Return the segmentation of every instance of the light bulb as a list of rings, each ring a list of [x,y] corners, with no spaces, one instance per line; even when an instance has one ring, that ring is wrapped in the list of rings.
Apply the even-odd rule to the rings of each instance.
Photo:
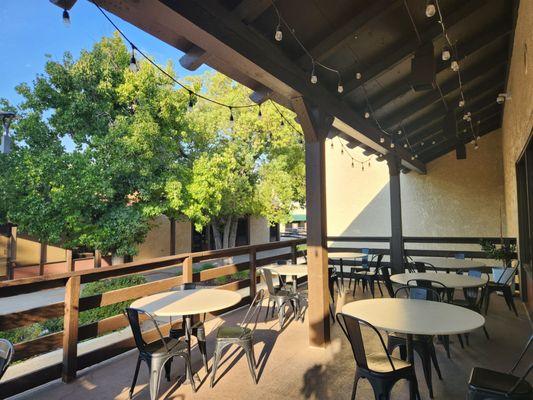
[[[415,154],[414,158],[415,156],[415,159],[418,158],[418,154]]]
[[[364,118],[367,119],[370,117],[370,114],[367,110],[364,114]]]
[[[384,137],[380,137],[380,143],[384,143],[385,142],[385,138]]]
[[[407,143],[404,143],[403,147],[406,148],[408,147]]]
[[[341,83],[339,83],[337,89],[338,93],[342,93],[344,89]]]
[[[362,78],[362,74],[359,72],[357,72],[356,75],[356,79],[359,80]]]
[[[258,120],[261,120],[262,118],[262,114],[261,109],[259,106],[258,113]]]
[[[428,1],[425,11],[426,16],[429,18],[433,17],[436,13],[436,7],[433,1]]]
[[[275,40],[279,42],[282,41],[283,37],[283,34],[280,28],[280,27],[279,23],[276,29],[275,36]]]
[[[398,130],[397,133],[399,135],[403,134],[402,133],[402,130]]]
[[[314,69],[311,75],[311,78],[310,79],[311,83],[316,84],[318,81],[318,79],[314,71]]]
[[[285,124],[283,118],[280,123],[280,125],[282,128]]]
[[[132,46],[129,69],[133,72],[137,72],[139,68],[138,67],[137,62],[135,56],[135,48],[132,44]]]
[[[69,27],[71,23],[69,13],[66,9],[63,12],[62,16],[64,25],[68,27]]]
[[[422,146],[424,146],[424,142],[423,141],[419,144]]]
[[[475,150],[478,150],[479,149],[479,145],[476,143],[474,147]]]
[[[472,146],[473,145],[476,143],[475,139],[472,139],[471,142]]]
[[[413,156],[411,156],[411,160],[414,160],[416,158]]]
[[[189,100],[187,110],[189,112],[191,112],[193,108],[194,102],[193,104],[192,92],[189,92]]]
[[[229,120],[230,126],[231,127],[233,128],[234,124],[234,118],[232,110],[231,106],[230,108],[229,106],[230,114]]]
[[[432,142],[432,145],[435,145],[436,143],[436,142],[434,139]]]
[[[458,105],[460,106],[458,107],[462,107],[461,108],[465,106],[465,102],[464,100],[460,100]]]
[[[390,144],[390,148],[393,149],[395,148],[395,145],[392,141]]]
[[[459,63],[455,60],[454,59],[451,63],[451,69],[455,72],[457,72],[459,69]]]
[[[451,53],[449,49],[450,48],[444,47],[443,51],[442,52],[441,57],[443,61],[448,61],[451,57]]]
[[[476,140],[480,140],[482,138],[478,135],[476,138]]]

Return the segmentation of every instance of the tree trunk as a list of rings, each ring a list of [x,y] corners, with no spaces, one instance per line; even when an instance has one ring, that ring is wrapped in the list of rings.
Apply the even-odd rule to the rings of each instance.
[[[213,233],[215,244],[215,249],[217,249],[217,250],[222,248],[222,242],[220,232],[218,226],[218,224],[212,221],[211,226]]]
[[[232,222],[231,225],[229,241],[229,247],[235,247],[236,244],[236,240],[238,223],[239,218],[237,217],[235,217]]]
[[[223,248],[228,248],[229,246],[229,240],[230,232],[231,228],[232,216],[228,216],[225,221],[223,236]]]

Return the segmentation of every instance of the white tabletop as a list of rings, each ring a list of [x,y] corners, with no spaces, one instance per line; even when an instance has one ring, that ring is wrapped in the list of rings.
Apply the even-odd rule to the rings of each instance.
[[[160,317],[167,317],[189,315],[194,315],[217,311],[233,306],[241,301],[241,295],[233,291],[218,289],[193,289],[191,290],[181,290],[159,293],[139,299],[133,302],[130,307],[140,309]]]
[[[308,272],[307,265],[305,264],[289,264],[285,265],[275,266],[269,267],[265,267],[278,274],[284,276],[293,276],[300,277],[307,276]]]
[[[423,262],[431,264],[437,269],[460,270],[478,269],[486,266],[485,262],[481,261],[462,259],[449,258],[435,257],[415,257],[413,261]]]
[[[333,259],[350,259],[361,258],[371,256],[368,254],[357,252],[331,252],[333,253],[328,253],[328,258]]]
[[[404,285],[406,285],[409,280],[429,280],[438,282],[449,288],[467,288],[483,286],[487,283],[487,278],[479,278],[466,275],[429,272],[424,273],[408,273],[396,274],[391,276],[391,281]]]
[[[483,316],[466,308],[444,303],[423,300],[397,299],[384,298],[355,301],[342,306],[342,313],[348,314],[361,319],[381,329],[401,333],[427,335],[448,335],[468,332],[484,326],[485,320]]]

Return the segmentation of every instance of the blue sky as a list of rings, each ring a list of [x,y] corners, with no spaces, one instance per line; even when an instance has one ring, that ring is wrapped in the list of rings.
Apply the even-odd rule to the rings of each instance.
[[[110,36],[113,32],[113,27],[104,18],[92,3],[87,0],[79,0],[70,12],[71,24],[69,28],[62,23],[62,10],[46,0],[0,0],[0,97],[6,98],[13,103],[18,103],[20,98],[15,91],[15,86],[22,82],[31,82],[37,74],[42,72],[46,58],[44,54],[50,54],[55,59],[60,59],[65,51],[69,51],[76,57],[82,48],[88,49],[103,36]],[[164,64],[170,58],[173,62],[179,78],[193,73],[180,67],[178,62],[181,52],[111,14],[114,21],[138,47],[152,55],[158,63]],[[207,67],[198,68],[195,74],[205,71]]]

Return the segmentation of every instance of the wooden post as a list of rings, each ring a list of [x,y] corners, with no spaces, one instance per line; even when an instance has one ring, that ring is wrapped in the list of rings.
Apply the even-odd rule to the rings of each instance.
[[[400,171],[400,159],[395,155],[397,154],[391,152],[387,156],[387,161],[389,169],[390,181],[389,180],[390,192],[391,226],[390,259],[391,267],[394,273],[403,273],[405,268],[404,263],[404,248],[402,223],[401,200]]]
[[[297,252],[297,245],[293,244],[292,246],[291,244],[291,260],[292,264],[297,264],[297,257],[298,259]]]
[[[182,283],[189,283],[193,282],[193,258],[194,257],[190,256],[183,261],[182,268]]]
[[[40,276],[44,275],[45,269],[45,265],[47,257],[47,244],[44,242],[40,242],[40,247],[39,266],[39,274]]]
[[[99,250],[95,250],[94,255],[94,268],[100,268],[101,266],[101,251]]]
[[[77,370],[77,354],[78,332],[78,323],[80,288],[80,276],[73,276],[68,279],[65,289],[64,314],[63,350],[62,375],[63,382],[69,382],[75,379]]]
[[[251,248],[253,249],[250,249],[249,258],[249,268],[250,290],[250,297],[252,301],[254,297],[255,297],[257,288],[256,287],[257,279],[257,275],[256,270],[257,272],[256,258],[257,254],[255,248]]]
[[[66,268],[67,272],[71,272],[75,270],[74,265],[73,258],[73,254],[72,250],[68,249],[66,251]]]
[[[306,191],[307,235],[307,249],[309,304],[308,318],[309,324],[309,342],[311,346],[320,347],[326,347],[330,340],[329,305],[327,239],[325,161],[325,139],[331,127],[333,121],[332,117],[323,113],[302,98],[297,98],[292,100],[293,107],[297,114],[305,136]]]
[[[170,225],[170,255],[175,255],[176,253],[176,223],[175,218],[171,218],[169,219]]]

